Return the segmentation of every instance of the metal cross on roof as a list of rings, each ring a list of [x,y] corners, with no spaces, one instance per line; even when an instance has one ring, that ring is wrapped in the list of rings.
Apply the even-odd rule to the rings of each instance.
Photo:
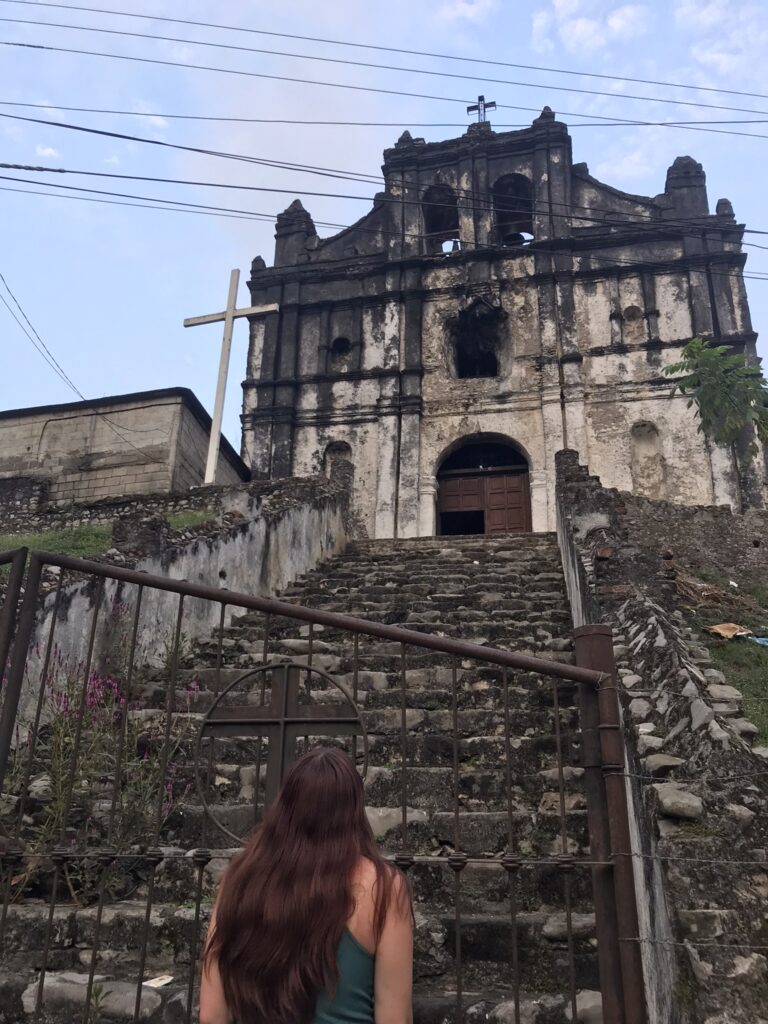
[[[296,757],[298,739],[311,736],[361,736],[363,743],[363,776],[367,765],[367,734],[353,696],[344,684],[316,668],[294,663],[284,662],[267,664],[245,672],[223,690],[213,703],[201,724],[198,735],[195,762],[199,796],[207,812],[219,829],[238,841],[243,840],[217,820],[207,802],[200,774],[203,740],[217,737],[264,738],[268,740],[264,802],[265,808],[275,799],[286,773]],[[268,704],[249,704],[227,705],[222,702],[230,692],[249,678],[269,674],[270,696]],[[300,703],[301,672],[319,676],[342,693],[346,702]],[[262,702],[266,687],[262,685]]]
[[[478,123],[482,123],[487,122],[486,111],[491,110],[495,110],[497,105],[495,101],[490,101],[486,102],[484,95],[479,95],[477,103],[467,106],[467,113],[477,113],[477,117]]]

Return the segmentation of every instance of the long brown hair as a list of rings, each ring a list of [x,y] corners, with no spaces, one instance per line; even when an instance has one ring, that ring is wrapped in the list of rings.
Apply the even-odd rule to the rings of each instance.
[[[320,992],[334,993],[338,984],[337,947],[354,908],[352,875],[361,858],[367,858],[376,868],[374,932],[378,941],[390,903],[397,871],[381,857],[365,813],[362,780],[348,756],[338,750],[317,748],[300,757],[290,770],[279,793],[256,832],[230,866],[223,879],[217,903],[216,924],[204,951],[204,965],[218,964],[228,1008],[238,1021],[250,1024],[310,1024]],[[407,899],[407,886],[398,886],[398,894]]]

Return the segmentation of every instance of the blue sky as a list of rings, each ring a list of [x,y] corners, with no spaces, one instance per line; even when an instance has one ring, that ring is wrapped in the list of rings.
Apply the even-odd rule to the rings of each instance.
[[[419,99],[15,47],[0,46],[0,101],[48,104],[48,111],[0,106],[1,111],[248,155],[377,174],[383,148],[393,144],[402,127],[436,122],[467,123],[463,105],[482,91],[488,99],[537,111],[547,103],[572,127],[574,161],[587,161],[593,174],[621,189],[650,196],[663,191],[665,171],[676,155],[689,154],[704,163],[711,207],[724,195],[747,226],[768,231],[768,203],[764,168],[768,142],[768,98],[738,96],[703,88],[768,94],[768,5],[761,0],[674,0],[622,3],[606,0],[391,0],[385,5],[349,1],[263,0],[259,3],[163,0],[122,3],[123,9],[155,16],[151,21],[0,1],[0,16],[179,37],[182,43],[0,21],[0,40],[43,44],[419,93],[449,99]],[[35,328],[79,389],[88,397],[179,385],[192,388],[208,409],[212,408],[220,339],[218,326],[183,329],[182,319],[223,308],[230,268],[241,267],[240,304],[247,304],[248,267],[257,253],[272,263],[273,224],[100,204],[0,190],[3,248],[0,269]],[[0,162],[268,187],[373,196],[377,186],[279,170],[0,118]],[[0,304],[0,409],[71,400],[76,397],[48,367]],[[289,204],[292,195],[16,172],[39,183],[0,186],[54,192],[43,181],[224,206],[274,215]],[[580,71],[578,75],[469,64],[162,23],[158,15]],[[194,39],[470,75],[456,79],[195,46]],[[761,120],[764,124],[719,125],[760,138],[667,127],[574,126],[588,115],[650,120]],[[247,328],[241,320],[236,329],[225,416],[225,434],[239,447],[240,382],[244,374]],[[392,122],[392,127],[331,127],[174,120],[163,113],[218,117]],[[348,224],[367,209],[366,201],[314,197],[302,199],[316,220]],[[761,354],[768,357],[768,281],[751,280],[748,289]],[[696,90],[624,83],[587,77],[588,72],[696,85]],[[66,112],[60,106],[105,108],[150,113],[149,118]],[[503,108],[491,117],[497,123],[526,124],[534,112]],[[461,127],[411,127],[430,141],[459,135]],[[749,248],[748,272],[768,272],[768,250]],[[682,101],[740,108],[743,112],[684,105]],[[579,94],[574,89],[604,90],[605,96]],[[748,240],[768,246],[768,236],[751,235]]]

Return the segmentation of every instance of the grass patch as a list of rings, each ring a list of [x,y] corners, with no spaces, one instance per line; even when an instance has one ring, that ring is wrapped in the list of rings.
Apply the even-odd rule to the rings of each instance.
[[[8,551],[21,547],[84,558],[105,553],[112,545],[112,525],[81,525],[66,529],[50,530],[33,533],[12,533],[0,534],[0,552]]]
[[[755,743],[762,745],[768,744],[768,648],[764,648],[748,639],[737,639],[729,642],[708,643],[715,667],[725,674],[728,684],[735,686],[744,694],[746,717],[761,729]]]
[[[174,514],[168,517],[169,526],[174,530],[181,530],[201,525],[215,519],[215,513],[210,510],[189,510]]]

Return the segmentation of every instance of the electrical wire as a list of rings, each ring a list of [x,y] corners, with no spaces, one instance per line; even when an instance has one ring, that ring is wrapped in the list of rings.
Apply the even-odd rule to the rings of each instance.
[[[515,63],[504,61],[409,49],[384,45],[310,36],[238,26],[168,17],[157,14],[144,14],[135,12],[105,9],[37,0],[1,0],[1,2],[27,6],[52,8],[184,25],[202,28],[236,32],[240,34],[253,34],[340,46],[426,57],[435,59],[511,68],[613,81],[732,95],[768,100],[768,94],[755,93],[732,89],[657,80],[610,75],[603,73]]]
[[[295,196],[299,192],[304,196],[362,201],[367,203],[371,202],[370,196],[345,193],[334,193],[302,189],[288,189],[279,187],[199,180],[168,178],[157,176],[124,174],[120,173],[0,162],[0,169],[46,174],[69,174],[82,176],[208,188],[219,188],[238,191],[268,192]],[[449,203],[435,202],[429,205],[454,209],[477,209],[491,212],[493,207],[488,196],[483,196],[482,201],[471,201],[478,193],[470,193],[469,201],[462,205]],[[395,205],[422,205],[422,197],[412,199],[391,197],[380,197],[379,202]],[[691,230],[690,222],[658,220],[648,217],[646,222],[661,227],[668,225],[675,227],[683,224]],[[588,210],[591,208],[556,202],[548,203],[538,202],[538,206],[544,208],[551,207]],[[633,220],[614,220],[605,222],[615,226],[632,226]],[[600,223],[601,219],[590,215],[582,216],[575,219]],[[767,230],[749,229],[751,233],[768,234]],[[614,218],[629,215],[610,211]],[[299,164],[291,166],[304,170],[310,169]]]
[[[562,255],[591,260],[611,268],[627,267],[636,269],[653,270],[658,269],[658,262],[654,263],[643,261],[624,260],[607,256],[601,256],[591,253],[580,254],[569,248],[552,247],[544,250],[549,255]],[[15,181],[27,184],[43,184],[51,188],[62,189],[100,195],[116,196],[121,199],[135,199],[139,200],[151,198],[135,195],[88,188],[79,186],[69,186],[46,182],[42,183],[29,179],[0,175],[0,180]],[[210,210],[221,210],[228,213],[239,213],[248,215],[248,211],[241,211],[231,208],[220,208],[171,200],[159,200],[153,197],[151,202],[166,202],[193,207],[198,206]],[[760,281],[768,281],[768,272],[742,273],[744,279]],[[498,247],[490,245],[468,245],[464,246],[464,251],[490,251]],[[347,226],[317,221],[318,226],[340,227],[343,231],[360,226],[355,225]],[[731,273],[709,270],[712,276],[730,279]],[[413,233],[413,237],[420,238],[429,237]],[[530,250],[524,250],[518,255],[524,255]],[[722,253],[727,256],[740,254]],[[371,229],[378,233],[380,229]],[[592,267],[587,269],[601,269]]]
[[[5,288],[29,329],[34,334],[34,339],[30,338],[35,346],[43,350],[44,357],[66,384],[83,399],[82,395],[58,362],[33,325],[3,275],[0,271],[0,281]],[[6,306],[17,321],[29,338],[29,333],[7,304]]]
[[[32,323],[10,287],[4,275],[0,271],[0,281],[5,288],[24,321],[20,320],[4,296],[0,292],[0,299],[27,338],[46,362],[67,386],[83,401],[88,401],[71,379],[53,354]],[[118,428],[110,418],[102,413],[96,413],[113,431],[123,442],[135,450],[148,464],[161,461],[150,457],[127,438],[121,431],[125,429],[131,430],[133,428]]]
[[[384,182],[384,176],[297,163],[224,152],[208,148],[188,146],[140,136],[39,118],[34,118],[0,112],[0,117],[117,139],[257,164],[261,165],[366,183],[379,184]],[[589,216],[581,218],[576,213],[575,218],[619,227],[640,219],[658,223],[650,214],[646,217],[633,215],[629,221],[616,219],[630,215],[600,207],[551,202],[538,205],[562,207],[571,210],[586,210]],[[456,189],[457,194],[470,199],[474,207],[491,211],[493,207],[487,192],[470,189]],[[668,225],[677,224],[690,230],[690,222],[668,218],[663,222]],[[610,213],[611,219],[595,217],[595,213]],[[418,191],[427,191],[431,185],[416,186]],[[435,203],[430,205],[448,206],[448,203]],[[420,200],[403,200],[408,203],[421,202]]]
[[[77,25],[55,22],[4,17],[0,16],[0,22],[32,26],[36,26],[163,42],[180,43],[189,46],[198,46],[222,50],[349,66],[359,68],[389,71],[474,82],[478,82],[478,76],[449,71],[392,65],[343,58],[245,46],[238,44],[215,42],[211,40],[194,40],[178,37],[93,26]],[[479,82],[518,88],[530,88],[646,103],[659,103],[703,109],[765,115],[767,111],[689,100],[647,96],[598,90],[575,86],[512,80],[483,76]]]
[[[208,188],[219,188],[238,191],[268,192],[296,196],[297,192],[304,196],[315,198],[328,198],[360,201],[370,203],[372,199],[367,195],[323,192],[315,190],[300,189],[187,179],[166,178],[158,176],[121,174],[117,172],[109,172],[0,162],[0,169],[28,172],[39,174],[72,175],[134,181]],[[428,203],[434,207],[455,210],[462,209],[492,212],[493,206],[488,195],[470,192],[466,203],[460,204],[436,201]],[[412,198],[383,196],[377,201],[391,205],[422,205],[423,196]],[[579,207],[554,201],[550,203],[539,201],[535,206],[546,209],[551,207],[589,210],[589,207]],[[647,222],[656,225],[668,224],[675,226],[675,220],[663,221],[648,217]],[[633,224],[632,220],[613,220],[609,222],[614,226]],[[601,223],[600,219],[588,215],[577,219]],[[620,212],[611,211],[614,218],[623,216]],[[431,186],[427,185],[423,189],[427,192]],[[474,196],[482,196],[477,201]],[[301,169],[301,165],[293,165]]]
[[[378,184],[384,181],[383,176],[370,174],[363,172],[348,171],[257,157],[174,143],[150,138],[39,118],[34,118],[0,112],[0,117],[17,121],[40,124],[63,129],[149,145],[239,161],[286,170],[294,170],[348,180],[354,180],[369,184]]]
[[[465,106],[475,101],[461,98],[427,94],[370,86],[333,82],[238,69],[234,69],[131,55],[93,51],[70,47],[65,47],[0,40],[0,46],[12,47],[40,51],[65,53],[79,56],[83,55],[160,66],[180,68],[186,70],[199,70],[228,75],[348,90],[392,96],[399,96],[443,102],[459,103]],[[563,117],[587,117],[599,121],[638,126],[638,119],[611,117],[605,115],[577,113],[562,110]],[[750,137],[759,137],[747,132],[737,132],[712,128],[701,128],[691,125],[670,124],[666,127],[680,127],[685,130]],[[540,108],[498,103],[497,108],[522,110],[539,113]]]
[[[63,195],[56,193],[30,189],[19,189],[6,186],[0,186],[0,191],[10,192],[25,195],[32,195],[55,199],[79,201],[141,209],[148,209],[163,212],[172,212],[229,219],[237,219],[251,221],[255,223],[274,222],[275,217],[271,214],[236,214],[220,213],[204,210],[186,209],[182,207],[167,206],[136,202],[132,203],[118,200],[99,199],[87,196],[71,195]]]
[[[398,129],[411,128],[467,128],[467,122],[359,121],[323,120],[276,118],[263,118],[217,115],[179,114],[174,113],[74,106],[36,102],[0,101],[0,107],[5,106],[118,116],[230,123],[339,127],[390,127]],[[632,120],[597,122],[569,122],[568,128],[587,127],[624,127],[631,124],[640,127],[673,127],[706,126],[720,124],[767,124],[768,119],[730,119],[679,121],[662,121]],[[520,123],[507,123],[494,120],[495,128],[522,129],[530,128],[530,122]],[[768,136],[744,133],[747,137],[764,138]],[[532,107],[514,109],[538,110]]]
[[[384,183],[385,177],[364,172],[350,171],[232,153],[201,147],[189,146],[140,136],[39,118],[34,118],[0,112],[0,117],[19,121],[46,125],[52,127],[154,146],[244,162],[281,169],[376,185]],[[607,208],[550,202],[546,204],[576,210],[588,211],[589,216],[582,219],[614,226],[630,223],[634,220],[656,221],[650,214],[647,218],[635,215],[629,222],[615,219],[627,215]],[[456,194],[470,199],[476,208],[492,210],[493,206],[487,192],[461,188],[455,190]],[[689,223],[668,218],[663,222],[669,224],[678,223],[689,227]],[[607,220],[593,215],[602,212],[611,214],[613,219]],[[426,184],[416,187],[419,192],[425,192],[432,186]],[[435,203],[434,205],[448,207],[448,203]],[[415,200],[404,200],[411,204]]]

